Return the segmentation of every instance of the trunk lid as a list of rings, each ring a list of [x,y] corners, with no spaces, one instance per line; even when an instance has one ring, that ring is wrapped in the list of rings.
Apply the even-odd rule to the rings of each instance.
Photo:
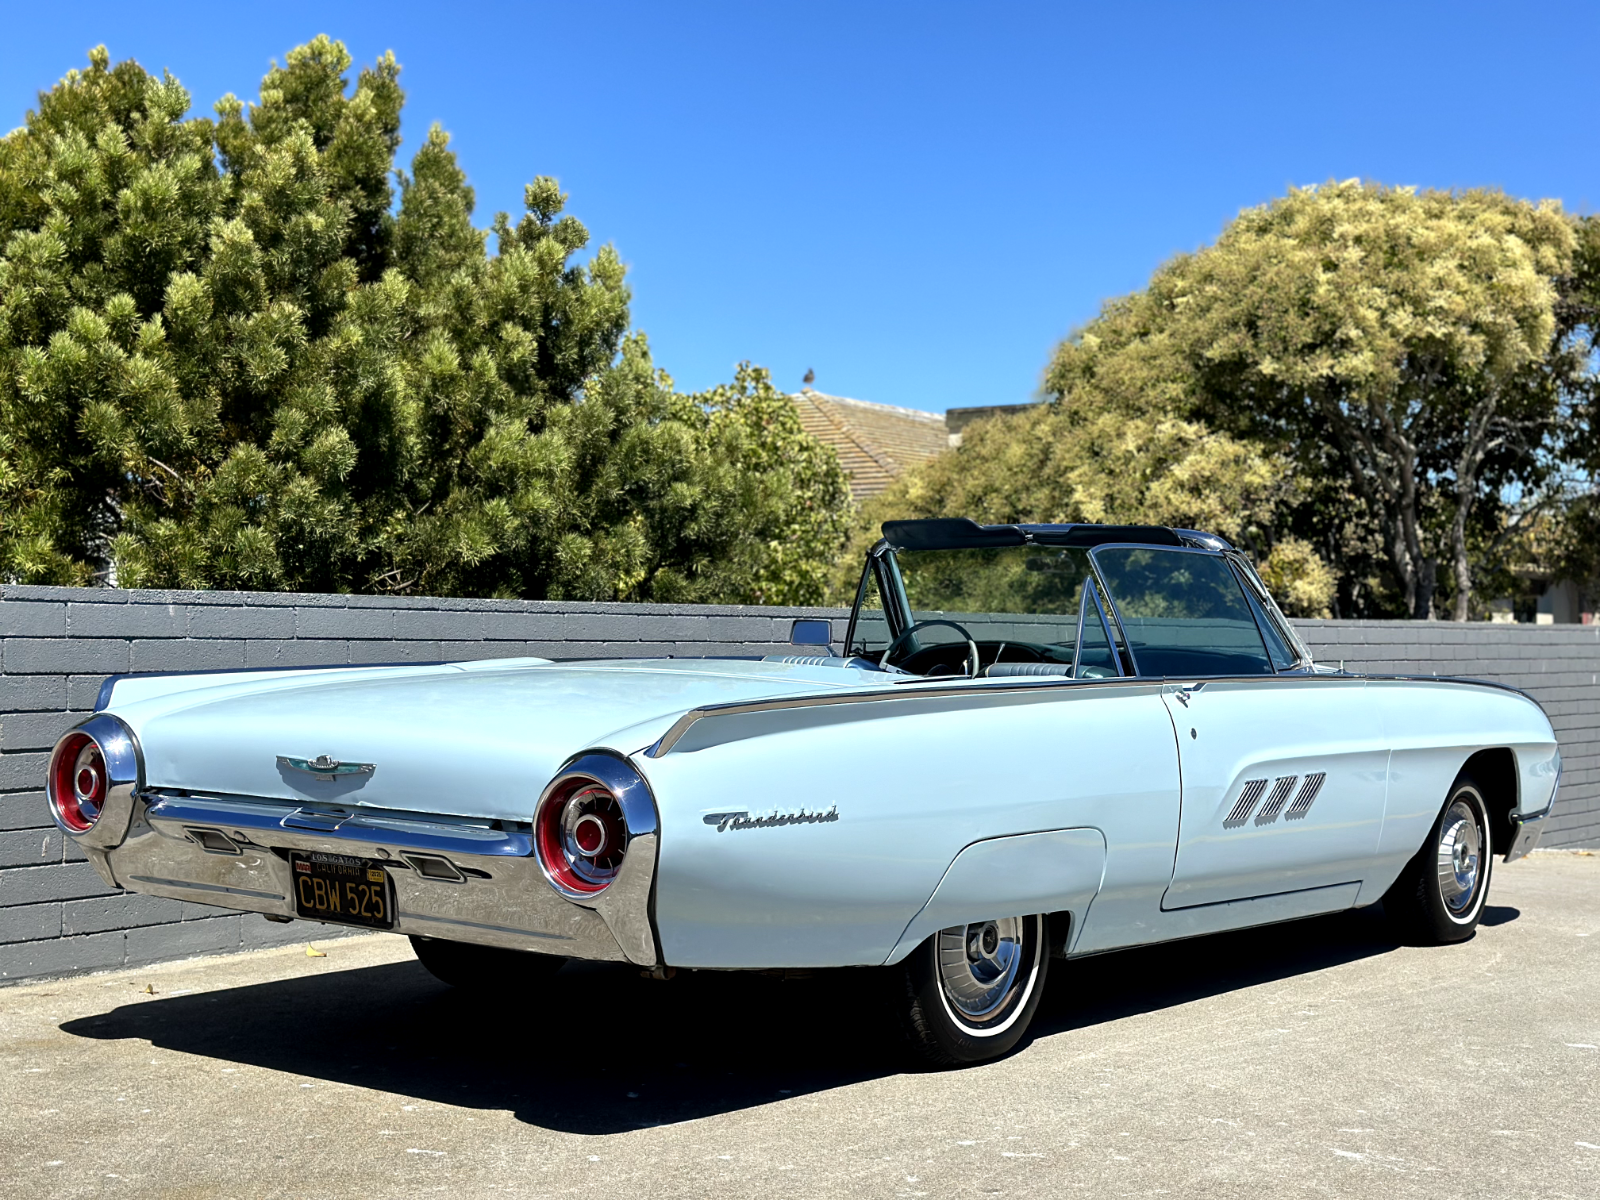
[[[148,787],[494,819],[529,820],[544,785],[573,753],[599,746],[630,754],[653,742],[681,713],[702,705],[830,691],[881,682],[882,675],[849,667],[761,661],[647,660],[556,664],[533,660],[323,672],[255,678],[245,675],[200,676],[183,690],[113,702],[109,709],[133,727],[142,748]],[[323,755],[347,763],[371,763],[373,771],[325,780],[279,763],[280,755],[309,761]],[[612,744],[619,733],[628,744]]]

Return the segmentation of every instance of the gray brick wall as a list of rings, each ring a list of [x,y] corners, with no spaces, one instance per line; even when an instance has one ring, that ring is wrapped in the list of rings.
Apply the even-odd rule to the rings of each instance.
[[[798,616],[841,616],[832,610],[601,604],[203,592],[157,592],[0,586],[0,981],[97,969],[328,936],[328,928],[270,924],[263,917],[111,890],[52,827],[41,790],[47,753],[61,733],[92,709],[103,679],[113,673],[472,659],[530,655],[561,659],[650,655],[759,654],[786,651],[791,621]]]
[[[200,592],[151,592],[0,586],[0,980],[108,968],[217,951],[296,941],[329,932],[109,889],[52,827],[40,789],[47,752],[62,732],[92,708],[102,681],[111,673],[483,658],[530,655],[561,659],[655,655],[755,654],[785,651],[791,622],[797,616],[831,617],[841,640],[845,614],[835,610],[634,605]],[[1561,738],[1566,766],[1562,805],[1546,845],[1600,845],[1600,628],[1305,621],[1300,626],[1319,658],[1364,670],[1451,674],[1499,679],[1528,689],[1546,706]]]
[[[1539,626],[1481,623],[1381,621],[1299,621],[1296,625],[1320,662],[1344,663],[1349,670],[1385,673],[1453,675],[1493,680],[1521,688],[1537,699],[1551,719],[1561,747],[1563,770],[1560,799],[1541,844],[1547,848],[1600,847],[1600,625],[1559,625]]]

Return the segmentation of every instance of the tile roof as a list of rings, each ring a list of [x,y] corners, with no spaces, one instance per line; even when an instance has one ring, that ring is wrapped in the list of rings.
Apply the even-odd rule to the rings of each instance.
[[[807,389],[791,396],[805,430],[835,450],[849,479],[853,498],[858,502],[882,492],[891,480],[910,467],[930,459],[951,445],[943,415],[833,396]]]

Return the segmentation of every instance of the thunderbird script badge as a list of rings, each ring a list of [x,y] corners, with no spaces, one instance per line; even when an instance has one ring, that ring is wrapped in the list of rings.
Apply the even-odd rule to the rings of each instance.
[[[715,826],[717,831],[769,828],[801,824],[836,822],[840,819],[836,805],[827,810],[812,811],[803,808],[796,812],[775,811],[768,815],[753,816],[746,810],[707,813],[703,817],[704,824]]]
[[[321,780],[330,781],[342,776],[372,774],[376,765],[371,763],[342,762],[324,754],[310,759],[279,755],[276,760],[279,767],[308,773]]]

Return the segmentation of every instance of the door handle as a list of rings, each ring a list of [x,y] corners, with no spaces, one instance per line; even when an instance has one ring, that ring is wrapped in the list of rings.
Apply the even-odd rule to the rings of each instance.
[[[1205,680],[1195,684],[1179,687],[1174,694],[1179,703],[1185,707],[1189,705],[1191,697],[1201,691],[1206,685]]]

